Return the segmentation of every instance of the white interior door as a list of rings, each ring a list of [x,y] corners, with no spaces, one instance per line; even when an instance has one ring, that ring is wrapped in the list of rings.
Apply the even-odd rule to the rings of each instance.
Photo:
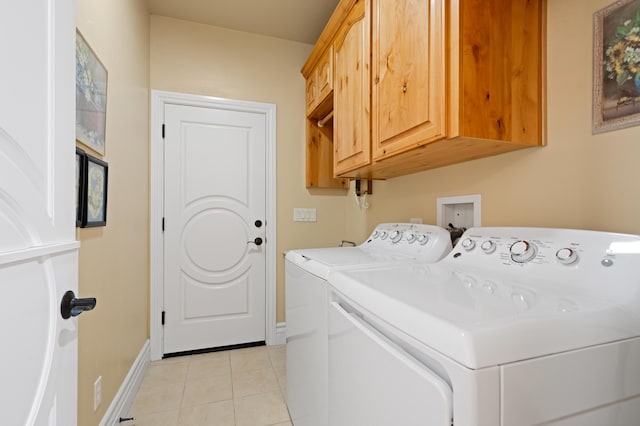
[[[68,290],[77,291],[77,243],[75,239],[74,180],[75,132],[75,0],[38,0],[26,2],[4,2],[0,9],[0,49],[3,65],[0,69],[0,215],[0,342],[0,423],[8,425],[76,425],[77,411],[77,320],[61,318],[60,305],[63,294]]]
[[[165,108],[164,245],[164,353],[174,353],[253,342],[265,341],[265,263],[267,246],[265,238],[265,188],[266,119],[264,114],[235,110],[167,104]]]

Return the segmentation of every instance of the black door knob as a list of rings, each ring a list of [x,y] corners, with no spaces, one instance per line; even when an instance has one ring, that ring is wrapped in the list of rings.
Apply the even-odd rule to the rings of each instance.
[[[67,319],[72,316],[74,317],[80,315],[82,312],[94,309],[97,302],[96,298],[75,298],[75,295],[73,291],[67,291],[64,295],[61,302],[61,314],[63,319]]]
[[[259,246],[263,244],[263,239],[259,237],[256,237],[254,240],[250,241],[247,242],[247,244],[253,243],[254,244],[257,246]]]

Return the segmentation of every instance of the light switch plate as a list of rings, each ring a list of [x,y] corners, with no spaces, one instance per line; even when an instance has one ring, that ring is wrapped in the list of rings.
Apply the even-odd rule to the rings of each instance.
[[[316,222],[317,217],[315,208],[294,208],[293,219],[296,222]]]

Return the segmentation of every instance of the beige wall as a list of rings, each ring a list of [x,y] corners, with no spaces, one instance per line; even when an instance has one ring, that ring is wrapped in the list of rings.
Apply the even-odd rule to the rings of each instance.
[[[76,236],[81,242],[79,257],[79,293],[80,297],[95,296],[98,302],[95,310],[79,317],[79,342],[78,425],[97,425],[105,413],[148,336],[149,240],[149,199],[148,137],[149,97],[149,14],[144,0],[77,0],[77,26],[108,70],[106,152],[103,158],[109,163],[107,227],[79,229]],[[103,378],[103,401],[97,412],[93,411],[93,383],[99,375]]]
[[[640,166],[640,126],[597,135],[591,135],[592,54],[592,14],[612,2],[608,0],[564,0],[548,2],[548,100],[548,146],[469,162],[381,182],[374,182],[374,194],[370,198],[371,208],[366,212],[359,211],[354,202],[346,202],[347,222],[361,227],[348,227],[351,239],[363,239],[377,223],[387,221],[406,221],[411,217],[422,217],[426,223],[436,223],[436,197],[476,194],[482,194],[482,224],[488,226],[513,225],[581,228],[640,234]]]
[[[304,135],[304,82],[300,70],[312,48],[310,45],[157,16],[151,16],[151,88],[154,89],[276,104],[277,110],[277,293],[277,321],[284,321],[284,262],[280,253],[293,248],[328,245],[335,246],[344,236],[344,190],[318,190],[312,197],[304,185],[305,142]],[[318,223],[293,223],[293,207],[316,207]]]

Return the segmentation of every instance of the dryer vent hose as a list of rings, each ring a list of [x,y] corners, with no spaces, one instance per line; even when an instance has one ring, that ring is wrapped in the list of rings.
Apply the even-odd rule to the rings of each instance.
[[[458,242],[457,241],[463,234],[466,230],[466,228],[462,227],[454,227],[452,223],[449,223],[447,228],[446,228],[449,232],[451,237],[452,245],[456,246],[454,245]]]

